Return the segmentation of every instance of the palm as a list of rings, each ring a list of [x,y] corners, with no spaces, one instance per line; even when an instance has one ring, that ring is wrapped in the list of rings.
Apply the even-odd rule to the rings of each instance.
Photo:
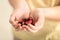
[[[28,18],[29,16],[29,8],[27,7],[25,8],[19,8],[14,10],[13,13],[12,15],[11,13],[10,19],[10,23],[15,27],[19,26],[18,25],[18,21],[24,18]]]
[[[44,21],[44,14],[42,13],[38,10],[34,10],[30,13],[30,17],[34,18],[33,19],[33,21],[35,25],[29,24],[27,24],[29,25],[25,27],[31,32],[36,32],[43,27]]]

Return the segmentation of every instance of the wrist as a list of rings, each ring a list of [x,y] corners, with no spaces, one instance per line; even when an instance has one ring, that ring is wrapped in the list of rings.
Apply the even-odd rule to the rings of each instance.
[[[51,12],[50,11],[49,12],[50,8],[37,8],[38,12],[40,12],[41,15],[42,13],[45,17],[46,19],[48,17]]]
[[[45,10],[47,9],[43,8],[37,8],[37,11],[41,13],[40,14],[46,15],[44,14],[46,13]]]
[[[42,8],[40,9],[41,13],[43,13],[45,17],[45,18],[49,18],[50,15],[48,15],[52,13],[51,12],[53,13],[54,11],[49,8]]]

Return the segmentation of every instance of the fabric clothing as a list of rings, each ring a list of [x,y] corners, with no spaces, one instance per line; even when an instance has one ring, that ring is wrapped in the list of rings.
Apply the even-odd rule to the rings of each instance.
[[[51,7],[58,6],[60,4],[60,0],[26,0],[26,1],[28,4],[30,8],[31,9],[44,7]]]

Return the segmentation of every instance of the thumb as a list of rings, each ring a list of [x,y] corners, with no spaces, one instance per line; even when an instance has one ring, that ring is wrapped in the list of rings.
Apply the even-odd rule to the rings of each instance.
[[[35,26],[39,26],[42,27],[44,23],[45,18],[44,14],[37,10],[35,10],[30,13],[30,17],[34,18],[33,19],[34,24],[35,22]]]
[[[38,11],[39,17],[36,23],[35,22],[35,26],[38,26],[42,28],[44,24],[45,18],[44,14],[39,12]]]

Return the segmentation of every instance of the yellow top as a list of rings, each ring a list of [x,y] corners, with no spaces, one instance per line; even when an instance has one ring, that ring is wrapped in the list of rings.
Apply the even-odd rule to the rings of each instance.
[[[59,4],[60,0],[26,0],[28,4],[31,9],[43,7],[51,7],[56,6],[60,4],[60,2]]]
[[[35,34],[27,32],[21,31],[20,32],[13,30],[15,31],[13,31],[15,36],[20,39],[25,40],[45,40],[46,36],[53,31],[55,27],[60,21],[48,20],[47,18],[45,21],[44,27],[36,33]],[[31,9],[44,7],[50,7],[59,6],[60,2],[60,0],[26,0],[30,8]]]

